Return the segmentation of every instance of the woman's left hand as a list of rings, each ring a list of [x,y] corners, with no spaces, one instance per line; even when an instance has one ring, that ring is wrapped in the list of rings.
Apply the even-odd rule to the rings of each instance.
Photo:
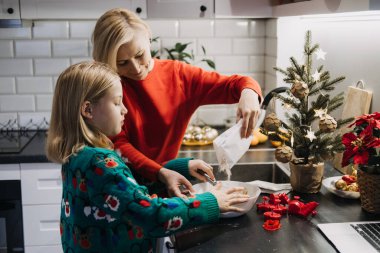
[[[241,137],[243,138],[248,138],[252,133],[257,122],[259,114],[260,114],[260,105],[259,98],[257,93],[251,89],[244,89],[242,90],[240,98],[237,111],[237,121],[241,119],[242,117],[243,121],[242,120]]]
[[[198,159],[194,159],[196,160],[189,160],[189,171],[190,175],[204,182],[208,181],[207,180],[205,176],[197,172],[198,168],[199,169],[203,171],[213,180],[215,180],[215,177],[213,173],[213,169],[212,166],[202,160]]]

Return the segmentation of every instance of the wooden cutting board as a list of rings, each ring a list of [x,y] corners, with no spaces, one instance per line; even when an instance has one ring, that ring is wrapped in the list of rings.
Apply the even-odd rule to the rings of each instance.
[[[355,88],[353,85],[348,87],[347,95],[343,104],[342,119],[359,116],[363,114],[369,113],[369,110],[373,92],[364,89],[364,85],[362,81],[359,81]],[[346,174],[350,174],[351,170],[350,166],[342,167],[341,163],[343,155],[342,153],[336,155],[333,161],[333,164],[335,168]],[[340,131],[342,135],[348,132],[353,128],[348,128],[348,124],[341,128]]]

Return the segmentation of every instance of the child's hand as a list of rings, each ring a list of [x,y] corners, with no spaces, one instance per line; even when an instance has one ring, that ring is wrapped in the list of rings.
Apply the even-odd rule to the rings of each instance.
[[[167,191],[169,196],[172,197],[174,196],[183,198],[187,198],[187,197],[182,191],[184,190],[180,188],[180,186],[185,188],[186,189],[191,193],[195,191],[194,190],[191,183],[182,175],[177,172],[163,167],[164,168],[161,168],[158,174],[158,179],[166,185]]]
[[[219,207],[221,213],[233,211],[240,212],[244,211],[242,209],[235,206],[233,205],[237,204],[247,202],[249,198],[249,195],[245,194],[244,193],[245,188],[243,187],[235,187],[231,188],[226,191],[222,191],[221,188],[221,183],[219,182],[210,192],[216,197]]]
[[[189,163],[189,173],[194,177],[204,182],[208,181],[207,180],[205,176],[197,172],[198,168],[199,169],[203,171],[213,180],[215,180],[215,177],[213,173],[213,169],[212,166],[202,160],[198,159],[194,159],[196,160],[190,160]]]

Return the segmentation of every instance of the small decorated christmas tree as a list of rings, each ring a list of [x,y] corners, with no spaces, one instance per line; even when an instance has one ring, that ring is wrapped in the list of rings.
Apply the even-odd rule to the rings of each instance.
[[[290,58],[291,66],[285,70],[276,67],[275,70],[285,75],[284,81],[290,84],[291,88],[284,94],[273,94],[275,98],[280,100],[285,108],[291,109],[291,112],[287,112],[285,115],[288,120],[286,123],[277,118],[276,114],[272,113],[268,115],[264,121],[264,127],[270,134],[270,138],[281,138],[284,144],[276,149],[275,154],[277,160],[281,162],[291,162],[294,164],[317,164],[331,158],[338,152],[343,152],[344,150],[340,133],[336,130],[352,120],[352,118],[336,120],[329,114],[338,108],[343,104],[344,96],[343,92],[333,97],[332,92],[337,84],[343,81],[346,77],[340,76],[336,78],[331,78],[329,72],[323,69],[323,65],[313,68],[313,55],[316,55],[317,60],[325,60],[325,54],[318,44],[311,45],[311,32],[307,30],[304,48],[304,56],[305,60],[304,64],[298,63],[294,56]]]

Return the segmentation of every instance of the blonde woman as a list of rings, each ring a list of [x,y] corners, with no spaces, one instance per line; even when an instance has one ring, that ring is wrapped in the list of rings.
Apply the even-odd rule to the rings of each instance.
[[[95,62],[84,62],[69,67],[59,76],[54,94],[51,120],[46,147],[47,155],[50,160],[62,164],[62,174],[63,188],[60,225],[62,245],[65,253],[100,252],[114,253],[131,252],[155,252],[155,237],[162,237],[185,228],[217,221],[220,212],[242,211],[232,205],[248,201],[248,196],[241,193],[243,188],[233,188],[224,193],[218,186],[209,193],[199,194],[187,199],[177,198],[162,199],[148,193],[147,188],[138,184],[120,156],[114,152],[112,142],[106,137],[118,134],[121,130],[127,110],[122,101],[123,93],[119,76],[110,68],[104,64]],[[181,159],[169,162],[168,168],[175,170],[177,166],[197,167],[201,160]]]
[[[230,76],[224,76],[214,72],[208,72],[194,66],[179,61],[152,59],[150,52],[150,45],[151,33],[149,27],[135,14],[125,9],[112,9],[103,14],[97,21],[93,35],[93,56],[95,60],[109,64],[120,76],[124,94],[123,101],[130,113],[125,117],[122,133],[112,139],[116,148],[127,161],[133,170],[146,179],[153,182],[159,180],[165,184],[171,196],[182,196],[179,186],[184,185],[192,191],[192,186],[186,178],[192,176],[205,181],[203,176],[192,170],[183,169],[180,174],[167,169],[166,162],[176,157],[178,152],[187,126],[192,115],[199,106],[209,104],[238,103],[237,117],[243,119],[242,136],[247,137],[251,134],[257,120],[260,108],[261,90],[257,82],[250,78],[236,75]],[[205,172],[214,180],[212,169],[207,163],[202,163],[199,168]]]

